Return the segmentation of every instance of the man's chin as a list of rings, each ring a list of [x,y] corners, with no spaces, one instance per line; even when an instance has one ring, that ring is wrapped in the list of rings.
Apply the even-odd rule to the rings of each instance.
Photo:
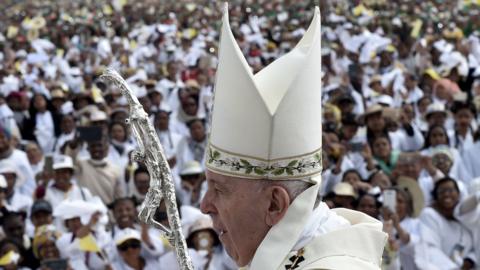
[[[228,255],[234,260],[237,265],[237,266],[241,267],[242,265],[238,264],[240,263],[240,259],[236,250],[232,242],[228,237],[227,233],[222,234],[224,235],[219,236],[220,241]]]

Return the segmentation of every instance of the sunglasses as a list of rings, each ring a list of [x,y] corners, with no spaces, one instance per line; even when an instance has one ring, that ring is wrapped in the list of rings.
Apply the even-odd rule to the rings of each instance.
[[[126,251],[131,248],[132,249],[136,249],[141,248],[141,242],[137,240],[133,240],[135,241],[127,241],[116,247],[121,251]]]

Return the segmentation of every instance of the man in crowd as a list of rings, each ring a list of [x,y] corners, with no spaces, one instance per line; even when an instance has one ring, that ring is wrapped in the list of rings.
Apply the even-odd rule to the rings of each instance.
[[[317,7],[312,23],[298,45],[288,54],[253,76],[230,31],[227,7],[224,11],[211,131],[207,153],[207,172],[208,190],[201,204],[202,211],[212,217],[215,229],[219,232],[221,241],[238,266],[256,269],[379,269],[383,248],[386,238],[381,223],[361,213],[344,209],[334,212],[318,200],[321,168],[321,108],[321,81],[317,78],[321,71],[320,58],[320,15]]]

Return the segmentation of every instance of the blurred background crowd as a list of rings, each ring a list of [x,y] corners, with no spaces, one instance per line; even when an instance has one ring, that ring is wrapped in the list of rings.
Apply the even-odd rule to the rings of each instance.
[[[200,201],[206,190],[204,158],[213,93],[222,3],[208,0],[191,1],[129,0],[36,1],[2,0],[0,16],[0,211],[1,215],[0,266],[4,269],[176,269],[176,260],[171,247],[158,231],[137,221],[138,208],[147,193],[150,179],[147,169],[129,158],[137,144],[124,120],[128,117],[128,103],[118,89],[98,79],[106,67],[113,67],[123,75],[148,114],[157,132],[173,172],[184,233],[196,269],[237,269],[222,247],[210,218],[199,212]],[[383,269],[476,269],[480,263],[480,138],[478,110],[480,106],[480,2],[472,0],[387,1],[377,0],[354,1],[340,0],[302,1],[232,0],[229,6],[231,28],[247,61],[255,73],[290,50],[303,35],[312,17],[314,5],[320,5],[322,17],[322,79],[323,133],[323,179],[320,194],[329,206],[356,209],[382,221],[389,236],[383,259]],[[168,224],[163,203],[156,214],[157,221]]]

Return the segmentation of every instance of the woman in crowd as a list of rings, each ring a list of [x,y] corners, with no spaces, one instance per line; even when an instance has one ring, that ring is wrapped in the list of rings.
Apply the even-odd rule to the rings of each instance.
[[[446,130],[444,126],[438,125],[434,125],[430,127],[426,136],[425,145],[421,153],[424,155],[433,157],[436,154],[440,152],[447,153],[451,153],[446,157],[451,156],[451,160],[452,164],[449,169],[447,173],[443,172],[444,174],[467,183],[472,178],[465,167],[463,160],[460,154],[457,149],[450,147],[450,141]]]
[[[424,209],[419,218],[422,224],[420,234],[427,247],[424,251],[426,255],[422,257],[427,265],[434,265],[440,269],[474,269],[474,261],[475,256],[473,252],[474,249],[472,235],[468,228],[454,218],[454,210],[460,200],[460,191],[457,182],[453,178],[446,177],[436,182],[432,194],[434,202],[431,206]]]
[[[360,195],[356,203],[356,208],[355,210],[362,212],[376,219],[379,219],[380,209],[382,204],[378,201],[378,196],[371,194],[367,193],[363,193],[365,194]]]
[[[371,145],[370,145],[374,157],[377,162],[379,167],[388,175],[390,175],[395,167],[397,161],[401,151],[392,148],[391,142],[389,136],[384,134],[385,135],[379,135],[371,140]]]
[[[57,138],[56,138],[54,146],[54,153],[57,154],[63,153],[63,149],[65,144],[69,141],[74,139],[76,130],[76,125],[74,116],[71,114],[62,115],[60,119],[60,132],[61,132]]]
[[[169,267],[165,265],[162,267],[159,262],[157,258],[152,258],[146,257],[141,255],[142,245],[142,240],[140,234],[136,229],[127,228],[120,231],[115,235],[114,242],[117,252],[119,256],[112,266],[112,270],[152,270],[165,269]]]
[[[399,254],[400,264],[406,269],[419,269],[415,262],[416,251],[420,246],[421,237],[420,232],[420,220],[417,218],[424,204],[423,194],[419,186],[413,179],[404,178],[399,180],[401,186],[390,188],[396,192],[396,205],[395,212],[390,211],[387,207],[383,209],[383,219],[392,223],[395,234],[395,243],[399,248]]]
[[[110,144],[108,158],[110,160],[120,168],[125,169],[129,161],[129,154],[135,149],[135,145],[131,139],[130,139],[127,125],[123,122],[112,122],[109,126],[109,132]]]
[[[56,231],[54,227],[50,225],[46,225],[48,226],[43,226],[38,229],[35,236],[33,240],[33,251],[36,258],[40,261],[41,265],[40,270],[55,270],[57,266],[57,268],[61,268],[67,270],[73,270],[69,263],[68,259],[63,259],[60,257],[60,253],[59,249],[56,245],[56,240],[61,236],[60,232]]]
[[[134,230],[141,236],[141,243],[142,255],[146,258],[158,259],[161,255],[165,253],[166,249],[161,239],[157,230],[146,225],[137,223],[137,213],[135,203],[132,198],[121,198],[114,201],[110,206],[113,212],[115,223],[110,232],[111,238],[115,239],[127,229]],[[116,253],[119,245],[111,243],[109,247],[109,255],[112,261],[116,260],[120,254]]]
[[[53,108],[51,104],[48,100],[45,95],[37,93],[38,94],[34,94],[31,100],[30,111],[30,117],[25,124],[23,138],[37,141],[41,148],[44,153],[50,153],[53,149],[55,141],[55,132],[56,128],[55,125],[58,125],[58,119],[54,119]]]
[[[351,184],[354,188],[357,193],[361,191],[364,192],[368,192],[372,187],[369,182],[363,181],[363,180],[360,174],[357,170],[353,169],[349,169],[351,170],[348,170],[343,173],[342,182],[346,182]]]
[[[474,105],[470,103],[466,102],[457,101],[452,104],[451,110],[454,115],[455,125],[454,129],[449,131],[450,142],[450,146],[456,148],[461,155],[466,150],[473,146],[474,140],[474,129],[472,120],[476,114],[476,110]]]

